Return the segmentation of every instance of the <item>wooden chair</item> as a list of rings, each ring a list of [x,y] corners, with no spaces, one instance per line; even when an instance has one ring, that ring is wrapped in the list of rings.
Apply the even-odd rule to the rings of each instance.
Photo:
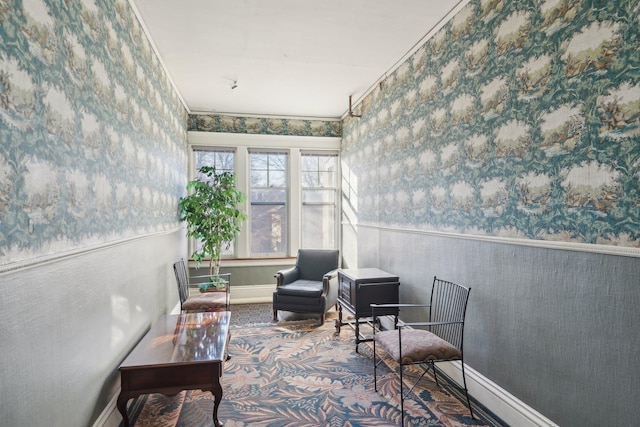
[[[200,284],[209,282],[210,276],[188,276],[185,263],[183,259],[173,264],[174,271],[177,283],[181,307],[182,312],[224,311],[229,311],[230,305],[230,274],[220,274],[225,280],[224,288],[190,294],[190,288],[200,288]]]
[[[422,314],[426,313],[424,321],[414,322],[399,322],[396,330],[374,331],[373,339],[374,387],[377,392],[377,366],[382,359],[376,362],[376,348],[381,349],[398,364],[401,412],[401,421],[404,426],[404,401],[405,395],[403,389],[403,367],[407,365],[420,365],[425,370],[407,393],[411,391],[430,368],[433,370],[435,380],[438,385],[435,363],[439,362],[459,360],[461,364],[463,385],[459,388],[464,391],[471,416],[474,417],[470,402],[465,378],[463,348],[463,336],[466,310],[470,289],[463,286],[434,277],[429,304],[372,304],[373,325],[377,325],[377,309],[380,313],[384,308],[397,307],[401,310],[418,308]]]

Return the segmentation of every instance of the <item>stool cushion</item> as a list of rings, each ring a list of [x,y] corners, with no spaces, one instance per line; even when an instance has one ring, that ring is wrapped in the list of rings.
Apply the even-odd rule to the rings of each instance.
[[[196,294],[188,297],[182,304],[182,310],[192,311],[205,311],[226,310],[226,292],[205,292],[200,294]]]
[[[374,336],[376,343],[382,347],[395,361],[400,363],[400,354],[402,355],[402,364],[408,364],[429,361],[438,361],[457,360],[461,358],[461,352],[453,345],[432,333],[425,330],[407,328],[402,330],[402,353],[400,353],[399,343],[399,334],[398,330],[390,330],[377,333]]]

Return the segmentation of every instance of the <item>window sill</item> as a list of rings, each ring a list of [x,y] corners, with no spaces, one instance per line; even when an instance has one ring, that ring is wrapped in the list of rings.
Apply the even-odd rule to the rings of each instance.
[[[278,258],[230,258],[221,260],[221,267],[239,267],[264,266],[295,265],[296,257],[282,257]],[[195,268],[195,263],[193,260],[189,260],[189,267]],[[208,260],[203,260],[201,267],[208,264]]]

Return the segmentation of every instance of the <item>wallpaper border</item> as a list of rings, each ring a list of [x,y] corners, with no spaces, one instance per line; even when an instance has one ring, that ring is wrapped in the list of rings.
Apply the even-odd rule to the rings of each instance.
[[[358,228],[358,227],[403,233],[414,234],[437,237],[442,237],[454,239],[479,241],[488,243],[503,244],[548,249],[563,250],[567,251],[596,253],[610,255],[640,258],[640,248],[583,243],[542,240],[533,240],[507,237],[489,236],[478,235],[415,229],[369,224],[355,224],[343,221],[341,226]]]

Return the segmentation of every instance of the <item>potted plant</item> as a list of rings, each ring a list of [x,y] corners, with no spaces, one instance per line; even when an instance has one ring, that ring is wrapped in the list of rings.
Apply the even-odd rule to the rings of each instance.
[[[186,221],[187,227],[187,236],[196,238],[202,245],[193,252],[192,256],[198,267],[204,259],[209,258],[209,271],[210,283],[200,285],[200,290],[205,291],[209,288],[224,288],[224,281],[219,276],[220,262],[223,250],[228,248],[240,230],[240,224],[246,217],[237,206],[245,200],[245,195],[235,188],[235,175],[229,172],[217,173],[215,167],[204,166],[198,169],[198,177],[187,184],[188,195],[180,199],[179,206],[182,221]]]

